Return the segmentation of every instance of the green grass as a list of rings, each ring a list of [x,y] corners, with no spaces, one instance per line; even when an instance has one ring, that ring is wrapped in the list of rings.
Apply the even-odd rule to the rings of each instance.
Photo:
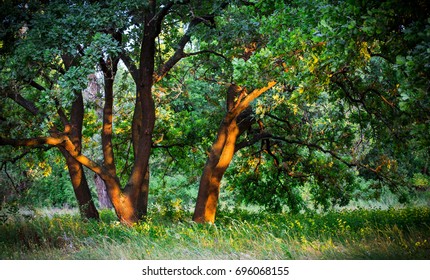
[[[377,209],[361,209],[341,211],[333,211],[323,214],[314,213],[297,215],[257,213],[242,211],[220,212],[215,225],[201,225],[190,222],[189,213],[181,212],[166,216],[156,212],[145,221],[130,228],[122,226],[116,221],[114,213],[107,211],[102,212],[102,222],[84,222],[75,214],[60,214],[37,216],[30,219],[15,217],[0,226],[0,259],[234,259],[430,259],[430,208],[426,207],[381,210]]]

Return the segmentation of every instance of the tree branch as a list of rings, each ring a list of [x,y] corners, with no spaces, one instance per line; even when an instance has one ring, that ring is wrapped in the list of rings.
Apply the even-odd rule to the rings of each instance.
[[[292,130],[293,130],[293,127],[290,122],[286,119],[285,120],[278,117],[269,113],[266,113],[265,116],[267,116],[280,122],[287,124],[289,129]]]
[[[126,66],[133,79],[136,85],[137,83],[138,85],[138,70],[135,63],[129,56],[124,53],[121,53],[119,57],[124,63]]]
[[[162,65],[154,74],[154,83],[156,83],[166,76],[169,71],[183,58],[185,57],[184,49],[186,44],[188,43],[191,37],[190,33],[189,31],[192,25],[192,23],[191,23],[189,28],[182,38],[180,40],[178,43],[177,48],[174,54],[169,58],[167,62]]]
[[[59,146],[63,148],[74,158],[80,163],[91,170],[99,175],[102,179],[106,179],[108,175],[111,176],[105,167],[101,166],[84,155],[80,154],[76,149],[74,145],[66,135],[63,135],[58,137],[39,137],[24,139],[11,139],[0,137],[0,146],[5,146],[7,145],[15,147],[25,146],[26,147],[41,147],[45,145],[54,146]]]
[[[165,64],[162,65],[154,74],[154,83],[159,81],[166,76],[169,71],[183,58],[192,55],[196,55],[202,53],[212,53],[225,58],[225,57],[220,54],[213,51],[202,51],[192,54],[188,54],[184,53],[185,46],[190,40],[193,27],[203,22],[208,21],[213,21],[214,15],[207,15],[209,16],[195,17],[193,18],[190,23],[187,30],[183,36],[179,41],[175,52],[168,60]]]
[[[273,136],[273,134],[270,138],[291,144],[295,144],[312,148],[319,150],[325,153],[329,154],[334,158],[335,158],[343,163],[349,167],[353,167],[358,166],[358,164],[349,162],[341,158],[336,152],[329,150],[326,149],[321,146],[314,143],[309,143],[304,141],[289,139],[283,138],[285,137]]]
[[[263,132],[264,133],[261,133],[254,135],[252,139],[246,140],[243,141],[235,145],[235,151],[236,152],[241,149],[251,146],[260,141],[264,139],[270,138],[271,135],[272,134]]]
[[[210,50],[204,50],[200,51],[191,53],[186,53],[184,54],[186,58],[187,57],[197,55],[204,54],[206,53],[213,54],[222,58],[227,61],[228,61],[227,56],[226,58],[223,54]]]
[[[39,90],[40,91],[46,91],[46,88],[39,84],[33,80],[32,80],[29,82],[30,86],[31,86]]]
[[[6,166],[6,163],[11,163],[13,164],[27,155],[31,153],[31,150],[28,150],[24,151],[19,155],[12,158],[7,159],[3,160],[2,161],[0,166],[0,170],[4,167],[2,166]],[[43,149],[43,151],[47,151],[54,147],[55,146],[51,146],[43,147],[39,147]],[[1,138],[0,136],[0,140],[1,142]]]
[[[36,116],[40,113],[39,110],[34,103],[26,99],[19,93],[15,92],[11,93],[5,92],[3,90],[2,94],[4,94],[9,98],[13,100],[19,105],[35,116]]]
[[[168,13],[174,4],[173,1],[169,1],[168,3],[164,4],[164,5],[161,9],[149,22],[149,23],[154,20],[155,22],[156,20],[157,31],[158,35],[161,31],[161,25],[164,18]]]
[[[52,136],[48,137],[39,137],[23,139],[16,139],[4,138],[0,136],[0,146],[26,147],[40,147],[44,145],[48,145],[53,146],[61,145],[66,139],[65,136],[55,137]]]
[[[158,144],[152,145],[152,148],[161,148],[168,149],[174,147],[183,147],[192,146],[184,143],[171,143],[173,144],[160,145]]]
[[[23,97],[20,93],[16,92],[11,93],[3,92],[2,93],[4,94],[8,97],[15,101],[16,103],[35,116],[41,115],[43,117],[47,117],[45,114],[41,113],[34,103],[30,101]],[[65,127],[65,131],[67,131],[69,123],[66,116],[59,103],[55,98],[55,102],[57,107],[57,112],[59,115],[62,122]],[[29,83],[34,87],[40,90],[44,89],[44,88],[33,81]]]
[[[102,147],[104,159],[104,164],[111,174],[116,174],[116,168],[114,158],[114,154],[112,141],[113,131],[113,100],[114,92],[113,87],[115,74],[117,70],[118,59],[114,59],[111,63],[112,67],[111,69],[107,66],[105,61],[102,58],[100,63],[102,67],[104,74],[104,82],[105,102],[103,110],[103,117],[102,136],[101,134],[102,142]]]
[[[258,89],[254,90],[250,93],[239,103],[229,112],[235,116],[238,116],[245,108],[249,106],[250,103],[262,94],[270,89],[278,83],[274,81],[270,81],[265,87]]]

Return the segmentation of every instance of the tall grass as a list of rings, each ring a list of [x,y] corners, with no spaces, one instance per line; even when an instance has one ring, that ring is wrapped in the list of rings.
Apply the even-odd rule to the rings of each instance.
[[[253,213],[241,210],[233,211],[221,211],[215,225],[203,225],[190,222],[190,214],[180,211],[174,215],[153,214],[146,221],[131,227],[124,227],[116,221],[114,213],[105,210],[101,214],[102,222],[82,221],[77,214],[56,214],[50,217],[45,215],[26,219],[16,216],[0,226],[0,259],[7,259],[430,259],[430,209],[426,207],[381,210],[377,209],[360,209],[344,211],[333,211],[323,214],[312,213],[295,215],[281,214]]]

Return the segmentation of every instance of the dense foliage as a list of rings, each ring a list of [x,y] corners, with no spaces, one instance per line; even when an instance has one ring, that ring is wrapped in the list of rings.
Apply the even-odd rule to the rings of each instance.
[[[380,191],[382,186],[388,186],[405,201],[411,185],[418,183],[413,177],[428,176],[428,148],[427,137],[429,109],[428,96],[428,50],[429,35],[428,6],[422,2],[402,3],[395,1],[344,1],[339,2],[301,1],[267,4],[263,1],[260,8],[265,14],[260,28],[267,36],[267,49],[285,69],[281,78],[285,86],[276,93],[259,100],[256,111],[264,122],[265,129],[275,136],[248,153],[232,177],[236,179],[233,184],[244,201],[261,203],[272,209],[279,209],[285,203],[295,212],[303,207],[303,187],[307,185],[315,203],[325,207],[345,204],[356,195],[363,195],[363,183],[373,190]],[[416,98],[410,98],[407,92],[414,93]],[[248,184],[240,184],[241,180],[247,180]]]

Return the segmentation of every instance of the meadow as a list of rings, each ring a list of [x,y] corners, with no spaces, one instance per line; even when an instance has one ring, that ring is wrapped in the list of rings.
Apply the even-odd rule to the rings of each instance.
[[[105,259],[113,260],[124,259],[262,259],[268,260],[285,259],[305,260],[310,259],[430,259],[430,209],[427,205],[401,208],[362,208],[335,210],[322,213],[282,214],[273,214],[244,210],[221,210],[215,224],[198,224],[191,222],[190,213],[183,210],[172,212],[153,212],[146,221],[131,227],[126,227],[118,223],[113,212],[109,210],[101,211],[101,222],[83,221],[75,211],[69,211],[47,215],[47,212],[36,213],[30,217],[19,215],[11,217],[0,225],[0,259],[66,259],[70,260]]]

